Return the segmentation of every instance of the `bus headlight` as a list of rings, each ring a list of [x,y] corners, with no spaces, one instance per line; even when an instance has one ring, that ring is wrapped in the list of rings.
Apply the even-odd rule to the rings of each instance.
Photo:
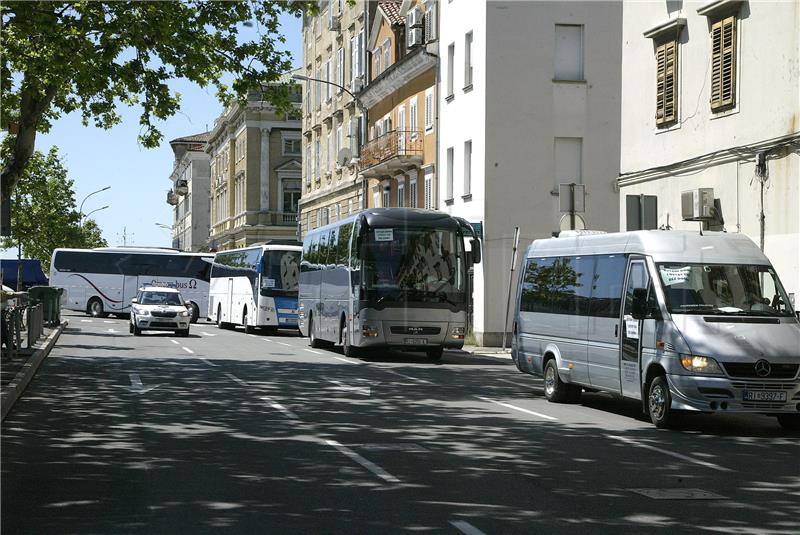
[[[703,356],[680,354],[680,361],[683,368],[690,372],[708,374],[721,375],[722,371],[718,363],[713,358]]]
[[[379,333],[377,328],[372,327],[367,325],[363,325],[365,326],[362,326],[362,335],[365,337],[377,337]]]
[[[464,339],[465,335],[465,328],[463,327],[456,327],[452,329],[451,333],[451,337],[454,339]]]

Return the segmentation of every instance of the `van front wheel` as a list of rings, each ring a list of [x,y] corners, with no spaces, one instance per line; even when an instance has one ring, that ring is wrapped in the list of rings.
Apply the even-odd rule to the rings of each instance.
[[[544,391],[545,397],[549,402],[562,403],[567,401],[568,393],[568,385],[561,381],[558,372],[556,358],[551,358],[546,362],[544,373]]]
[[[651,381],[648,391],[648,410],[652,423],[658,428],[669,428],[674,424],[675,418],[675,412],[671,407],[671,396],[667,380],[664,375],[659,375]]]

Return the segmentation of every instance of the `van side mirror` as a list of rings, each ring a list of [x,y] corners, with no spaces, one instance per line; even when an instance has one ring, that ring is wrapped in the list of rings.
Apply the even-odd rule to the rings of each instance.
[[[470,243],[471,245],[471,259],[473,264],[479,264],[481,261],[481,245],[479,239],[472,239]]]
[[[631,314],[634,319],[639,320],[645,319],[647,315],[647,288],[635,288],[633,291],[633,299],[631,307]]]

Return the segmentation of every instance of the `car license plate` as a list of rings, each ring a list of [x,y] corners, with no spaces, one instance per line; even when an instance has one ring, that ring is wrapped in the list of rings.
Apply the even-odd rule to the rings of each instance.
[[[787,399],[787,392],[763,391],[744,391],[743,396],[743,401],[760,401],[781,402],[785,402]]]
[[[404,342],[408,345],[427,345],[427,339],[415,338],[405,338]]]

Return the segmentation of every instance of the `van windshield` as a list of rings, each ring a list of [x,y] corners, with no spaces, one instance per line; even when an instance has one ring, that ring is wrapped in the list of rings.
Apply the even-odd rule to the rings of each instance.
[[[775,272],[771,267],[762,265],[697,264],[693,263],[660,263],[658,267],[660,277],[664,287],[668,307],[671,313],[690,314],[710,314],[754,316],[794,316],[790,302]]]

